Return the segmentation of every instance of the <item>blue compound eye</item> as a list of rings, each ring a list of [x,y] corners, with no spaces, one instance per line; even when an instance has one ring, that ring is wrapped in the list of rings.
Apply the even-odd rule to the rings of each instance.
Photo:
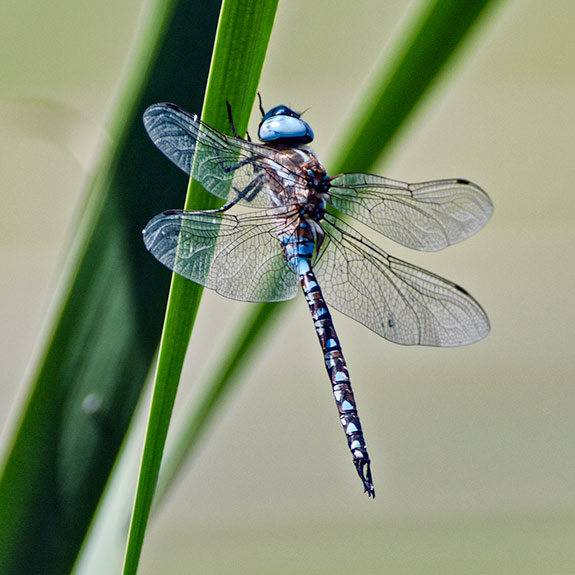
[[[304,144],[311,142],[314,137],[312,129],[306,122],[301,119],[299,115],[285,106],[277,106],[265,114],[260,124],[258,134],[261,141],[266,142],[284,142]]]
[[[284,105],[279,105],[269,110],[263,117],[262,122],[274,116],[290,116],[298,119],[301,115],[297,113]]]

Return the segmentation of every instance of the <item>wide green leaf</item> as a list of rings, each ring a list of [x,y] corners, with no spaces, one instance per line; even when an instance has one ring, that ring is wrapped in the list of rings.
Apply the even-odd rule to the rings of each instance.
[[[146,136],[141,121],[142,111],[154,101],[170,99],[196,110],[202,105],[219,10],[219,2],[158,0],[150,6],[136,55],[132,60],[111,128],[111,143],[90,186],[88,200],[76,239],[70,272],[47,339],[0,478],[0,574],[9,575],[70,573],[115,461],[149,371],[160,338],[169,273],[150,258],[141,241],[141,229],[148,219],[163,208],[183,204],[186,177],[176,169],[170,169]]]

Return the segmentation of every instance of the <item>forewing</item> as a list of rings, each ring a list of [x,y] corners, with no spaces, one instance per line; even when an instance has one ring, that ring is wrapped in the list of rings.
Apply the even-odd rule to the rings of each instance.
[[[297,214],[281,214],[277,212],[245,214],[241,217],[220,213],[168,211],[154,217],[147,225],[143,232],[144,241],[147,248],[162,264],[182,276],[232,299],[254,302],[266,302],[286,300],[295,297],[298,287],[298,279],[295,273],[285,262],[277,234],[292,223]]]
[[[270,187],[281,185],[276,172],[283,169],[273,159],[274,151],[267,147],[238,138],[223,135],[199,120],[197,116],[189,114],[173,104],[161,103],[149,107],[144,114],[144,125],[154,144],[175,164],[201,184],[209,192],[222,199],[258,208],[274,207],[267,192]],[[306,185],[304,180],[293,174],[294,185]]]
[[[452,179],[410,184],[374,175],[358,173],[349,173],[336,176],[330,180],[329,196],[334,207],[402,245],[422,251],[437,251],[467,238],[482,228],[491,216],[493,206],[487,194],[478,186],[466,180]]]
[[[336,218],[328,215],[322,223],[326,236],[315,266],[315,271],[327,302],[341,312],[351,317],[386,339],[400,344],[411,345],[417,344],[443,347],[469,344],[486,336],[490,328],[487,316],[477,301],[461,287],[436,275],[386,254],[354,230]]]

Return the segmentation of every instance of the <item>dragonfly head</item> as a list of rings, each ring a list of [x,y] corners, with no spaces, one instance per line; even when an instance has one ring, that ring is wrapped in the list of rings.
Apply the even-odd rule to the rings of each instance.
[[[294,145],[301,145],[306,144],[312,141],[314,137],[311,127],[304,121],[300,117],[300,115],[284,105],[280,105],[273,108],[264,115],[260,123],[258,131],[258,137],[262,142],[287,143]]]

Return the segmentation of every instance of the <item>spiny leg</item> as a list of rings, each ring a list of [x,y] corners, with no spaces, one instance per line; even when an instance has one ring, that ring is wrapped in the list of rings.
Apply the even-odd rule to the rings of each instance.
[[[263,184],[262,178],[258,177],[247,185],[243,190],[233,187],[233,189],[237,194],[235,199],[225,204],[219,208],[211,210],[204,210],[204,213],[220,213],[226,211],[238,203],[237,202],[243,199],[250,201],[261,191]]]
[[[234,137],[239,138],[239,136],[236,130],[235,125],[233,120],[232,109],[230,102],[226,100],[226,104],[228,116],[229,121],[232,133]]]
[[[228,117],[233,136],[241,139],[236,130],[235,125],[233,120],[232,109],[231,105],[228,100],[226,102]],[[248,131],[246,131],[246,137],[247,141],[251,143],[252,141],[251,137]]]
[[[262,101],[261,93],[258,90],[257,94],[259,102],[259,109],[261,113],[262,117],[265,116],[265,112]]]

